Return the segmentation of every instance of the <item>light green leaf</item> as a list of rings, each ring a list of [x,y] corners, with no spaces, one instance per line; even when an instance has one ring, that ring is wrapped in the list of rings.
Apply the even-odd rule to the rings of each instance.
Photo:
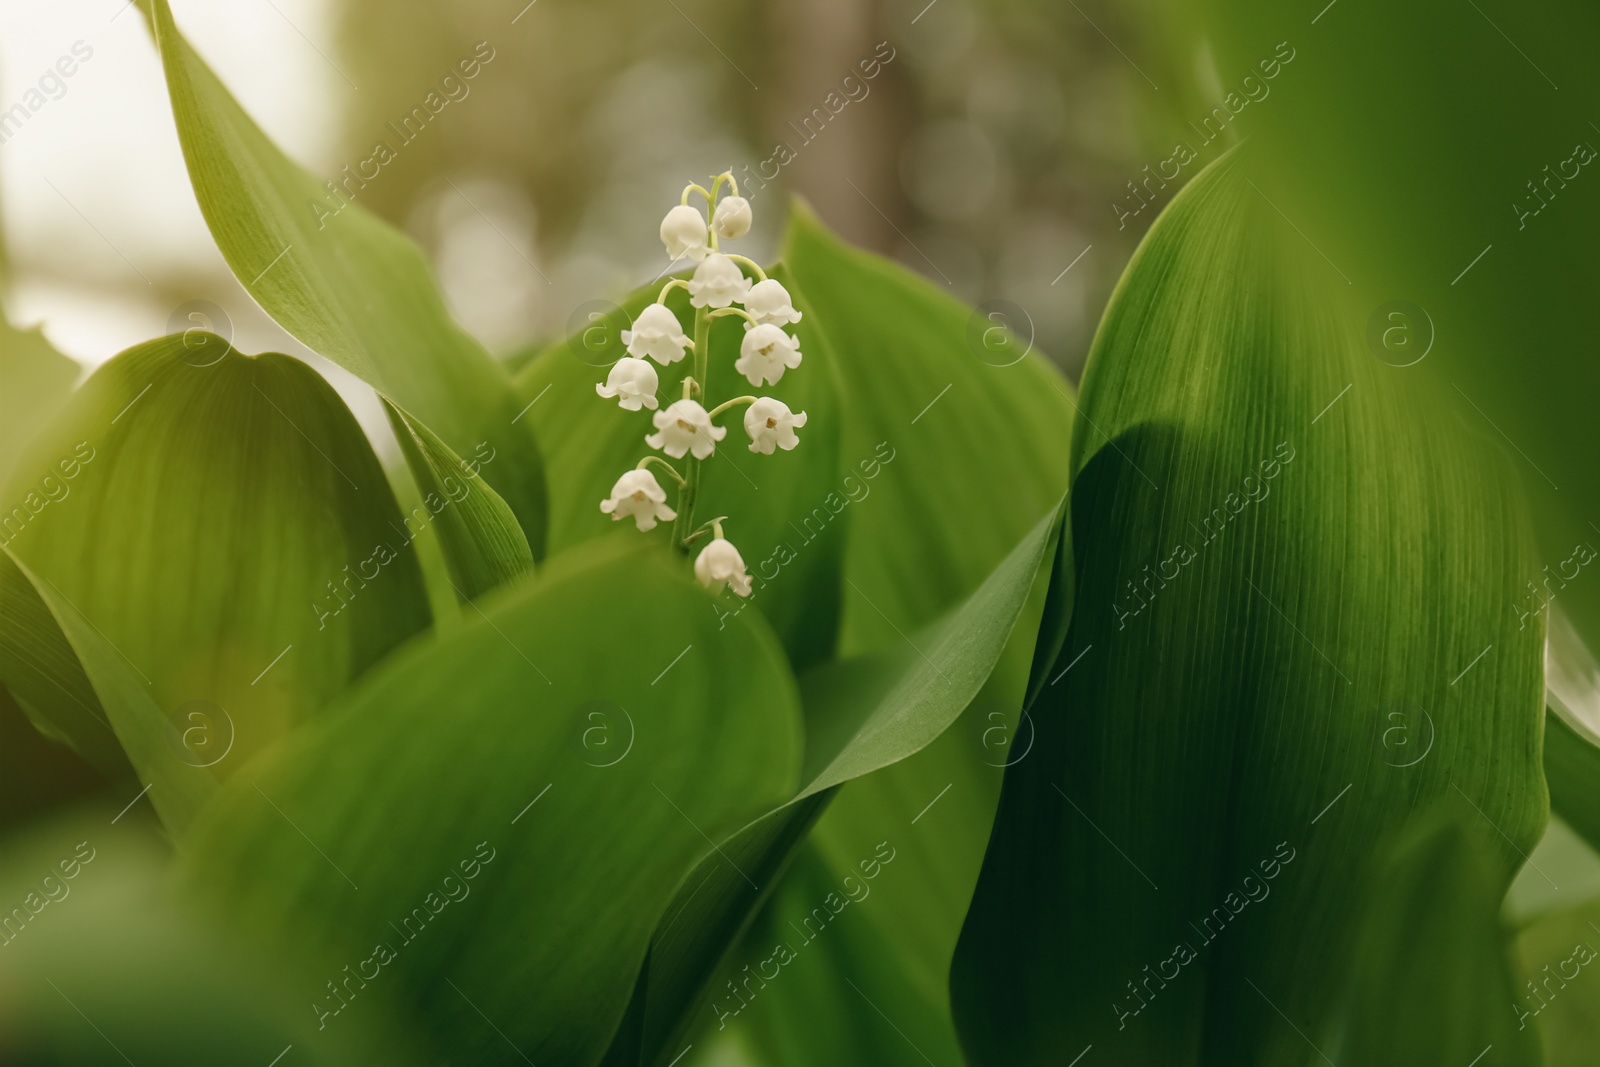
[[[1492,1047],[1496,1064],[1529,1066],[1541,1063],[1535,1030],[1518,1022],[1519,994],[1508,957],[1507,938],[1498,918],[1504,884],[1497,849],[1486,847],[1496,831],[1463,805],[1453,805],[1439,812],[1429,813],[1408,829],[1376,869],[1348,983],[1348,1019],[1336,1061],[1375,1067],[1412,1067],[1419,1064],[1470,1064]]]
[[[77,363],[53,349],[39,328],[18,331],[0,313],[0,484],[4,481],[22,448],[46,426],[65,402],[80,372]]]
[[[215,241],[243,286],[279,324],[311,348],[361,377],[426,423],[459,455],[472,455],[485,443],[501,457],[483,473],[517,515],[537,558],[543,554],[546,505],[543,466],[532,436],[514,421],[519,413],[505,371],[450,318],[420,250],[411,240],[355,202],[362,179],[349,177],[339,195],[283,154],[244,111],[177,30],[167,0],[151,0],[152,21],[191,181]]]
[[[420,572],[382,468],[355,420],[331,387],[304,363],[282,355],[244,356],[212,336],[218,360],[197,366],[183,336],[173,336],[131,348],[96,370],[20,465],[4,498],[10,550],[35,576],[32,593],[4,584],[3,680],[87,755],[103,747],[103,728],[62,643],[46,627],[35,593],[64,625],[62,603],[109,649],[140,690],[174,724],[176,757],[224,776],[289,728],[314,716],[334,694],[429,621]],[[124,744],[130,743],[92,663],[82,665]],[[66,637],[82,659],[82,641],[69,630]]]
[[[719,626],[708,595],[681,572],[677,558],[598,547],[552,563],[537,582],[491,596],[461,629],[402,653],[344,700],[340,714],[291,738],[246,779],[232,781],[196,834],[188,879],[265,944],[326,951],[321,967],[303,971],[303,988],[328,1011],[361,1015],[386,1002],[430,1031],[440,1051],[474,1064],[597,1062],[621,1016],[656,923],[681,877],[714,841],[793,793],[801,729],[794,683],[775,639],[753,614]],[[369,974],[365,985],[349,987],[348,1008],[322,987],[346,965]],[[377,944],[387,944],[395,959],[370,964]]]
[[[1600,1042],[1600,968],[1600,899],[1544,916],[1520,933],[1515,946],[1524,979],[1509,1007],[1500,1009],[1538,1031],[1547,1067],[1585,1067],[1593,1063],[1595,1050]]]
[[[31,1065],[207,1067],[221,1063],[271,1064],[275,1056],[301,1065],[416,1064],[407,1047],[404,1019],[365,1029],[354,1025],[319,1032],[297,989],[283,984],[283,975],[260,958],[246,957],[172,897],[169,875],[170,851],[131,816],[112,825],[118,809],[95,806],[73,817],[37,823],[7,841],[0,863],[0,898],[6,902],[8,924],[0,933],[0,994],[8,1008],[0,1018],[0,1061]]]
[[[1245,160],[1234,155],[1199,175],[1168,208],[1137,252],[1100,327],[1083,379],[1083,419],[1076,427],[1071,521],[1076,601],[1059,667],[1033,707],[1035,754],[1008,770],[997,823],[951,977],[961,1041],[974,1065],[1069,1062],[1086,1048],[1130,1062],[1304,1064],[1306,1035],[1322,1044],[1338,961],[1357,921],[1352,902],[1382,840],[1417,807],[1443,800],[1498,828],[1500,888],[1540,834],[1547,810],[1540,759],[1542,633],[1506,607],[1530,570],[1531,542],[1506,463],[1402,369],[1375,360],[1330,268],[1251,186]],[[1249,898],[1270,877],[1270,900]]]
[[[145,782],[153,805],[172,834],[181,838],[199,811],[216,792],[217,782],[210,771],[198,765],[197,749],[183,745],[184,737],[150,696],[132,666],[88,618],[81,613],[53,583],[32,573],[7,547],[0,562],[0,585],[27,582],[37,602],[49,612],[48,618],[28,617],[28,623],[53,630],[51,644],[59,643],[69,652],[98,697],[92,722],[88,709],[75,709],[52,723],[48,734],[72,744],[80,735],[86,739],[80,749],[113,771],[119,769],[110,756],[103,754],[103,737],[109,732],[140,781]],[[17,601],[14,593],[6,597],[8,604]]]
[[[896,764],[936,743],[986,685],[1008,644],[1059,529],[1061,508],[1048,513],[990,576],[956,611],[896,649],[821,666],[800,679],[808,742],[802,780],[806,783],[793,798],[721,843],[718,853],[706,857],[683,882],[652,946],[650,964],[636,996],[642,1020],[637,1034],[624,1033],[607,1063],[652,1063],[677,1051],[677,1040],[716,1009],[702,1000],[713,969],[770,893],[838,785]],[[959,911],[950,917],[951,941],[959,921]],[[1034,636],[1029,628],[1020,646],[1026,649]]]
[[[424,514],[416,517],[420,523],[430,516],[436,527],[451,580],[462,599],[470,599],[534,569],[528,541],[507,504],[479,475],[482,465],[494,458],[492,451],[470,463],[459,456],[424,424],[385,399],[384,407],[410,469],[422,491]]]

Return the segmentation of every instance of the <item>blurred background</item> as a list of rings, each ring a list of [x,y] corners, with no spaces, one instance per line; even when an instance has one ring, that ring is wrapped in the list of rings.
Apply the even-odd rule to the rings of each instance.
[[[900,260],[971,304],[1001,298],[1022,309],[1019,327],[1076,379],[1100,310],[1152,212],[1122,220],[1110,204],[1155,156],[1151,116],[1181,103],[1183,85],[1157,83],[1155,20],[1143,4],[864,0],[751,4],[711,0],[452,0],[230,0],[225,4],[176,1],[176,18],[248,110],[292,156],[330,180],[371,157],[378,140],[395,145],[395,158],[359,191],[359,202],[409,231],[427,250],[456,315],[493,350],[507,356],[564,332],[575,308],[591,298],[614,298],[655,276],[666,263],[655,229],[685,183],[731,167],[754,197],[756,256],[775,255],[789,194],[803,195],[845,237]],[[42,98],[45,104],[6,128],[0,155],[10,318],[20,325],[40,324],[60,349],[89,366],[167,329],[174,308],[203,299],[224,309],[245,351],[273,348],[307,354],[256,310],[214,249],[188,186],[155,51],[138,9],[121,0],[9,0],[0,16],[0,107]],[[488,58],[466,90],[406,144],[392,132],[453,66],[475,52]],[[70,78],[49,74],[76,46],[83,58]],[[314,361],[348,393],[363,392],[323,360]]]

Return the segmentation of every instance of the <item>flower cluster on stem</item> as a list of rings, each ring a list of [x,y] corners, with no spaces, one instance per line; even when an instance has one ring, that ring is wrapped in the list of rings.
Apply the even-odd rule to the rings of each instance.
[[[628,354],[613,365],[596,392],[628,411],[650,410],[654,432],[644,436],[646,446],[665,455],[648,454],[619,478],[599,509],[617,521],[632,517],[641,532],[671,521],[674,546],[687,553],[700,538],[711,536],[693,563],[696,578],[716,594],[729,587],[739,596],[750,596],[753,587],[739,551],[723,536],[724,515],[696,526],[694,516],[703,462],[711,458],[729,431],[715,420],[736,407],[745,407],[743,421],[751,452],[767,455],[796,448],[808,415],[771,396],[738,395],[714,404],[709,392],[711,320],[723,317],[742,318],[745,331],[733,369],[755,388],[775,385],[802,362],[799,339],[785,329],[802,319],[785,287],[749,258],[721,251],[720,241],[741,238],[751,229],[752,212],[730,171],[713,178],[709,189],[691,183],[661,223],[660,237],[672,261],[687,259],[697,264],[690,279],[671,279],[620,335]],[[693,354],[681,397],[661,407],[657,364],[667,367]],[[694,316],[691,336],[664,301],[675,287],[687,291]],[[676,507],[669,507],[657,470],[677,485]],[[705,211],[690,202],[696,195],[704,201]]]

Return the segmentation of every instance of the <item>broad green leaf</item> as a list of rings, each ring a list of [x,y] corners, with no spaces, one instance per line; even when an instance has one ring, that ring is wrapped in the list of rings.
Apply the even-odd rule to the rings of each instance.
[[[1071,522],[1076,598],[1062,661],[1033,706],[1035,755],[1008,769],[998,818],[951,977],[961,1041],[974,1065],[1069,1062],[1086,1050],[1125,1062],[1304,1064],[1308,1038],[1322,1044],[1339,960],[1357,921],[1353,904],[1381,841],[1419,807],[1445,800],[1498,828],[1500,888],[1540,834],[1547,810],[1540,760],[1542,631],[1506,609],[1529,570],[1532,547],[1506,461],[1403,371],[1373,358],[1336,274],[1252,187],[1245,159],[1235,154],[1201,174],[1170,205],[1137,252],[1103,320],[1086,368],[1075,440]]]
[[[51,609],[6,548],[0,555],[0,677],[38,731],[59,743],[73,747],[92,764],[111,777],[131,776],[131,767],[91,683]]]
[[[490,596],[461,629],[403,652],[341,702],[341,713],[290,738],[247,777],[231,781],[196,834],[187,877],[242,930],[268,945],[324,950],[327,958],[300,975],[331,1028],[386,1003],[430,1032],[439,1053],[474,1063],[596,1063],[621,1017],[653,931],[679,880],[709,846],[793,792],[800,747],[799,701],[780,647],[753,614],[720,626],[708,595],[685,575],[677,558],[598,547],[552,563],[537,581]],[[342,1002],[322,987],[346,965],[368,975]],[[375,944],[395,957],[377,962]]]
[[[118,809],[96,806],[80,814],[43,822],[8,840],[0,860],[7,923],[0,935],[0,998],[8,1008],[0,1017],[0,1062],[30,1065],[207,1067],[220,1063],[269,1064],[274,1060],[331,1067],[358,1063],[415,1064],[406,1049],[404,1020],[387,1020],[382,1028],[347,1027],[319,1032],[298,991],[260,958],[241,957],[172,898],[167,849],[131,816],[112,824]]]
[[[802,848],[788,877],[719,972],[711,993],[710,1014],[693,1043],[697,1048],[717,1036],[739,1039],[758,1051],[761,1067],[810,1067],[815,1064],[940,1065],[959,1067],[961,1061],[942,996],[926,996],[907,972],[907,960],[882,941],[872,923],[895,903],[885,895],[917,877],[902,864],[907,844],[898,830],[868,846],[841,871],[820,857],[811,842]]]
[[[1538,1032],[1547,1067],[1585,1067],[1593,1062],[1595,1050],[1600,1044],[1600,969],[1600,899],[1544,916],[1521,932],[1515,945],[1524,981],[1516,990],[1509,1009],[1500,1008],[1520,1024]]]
[[[6,547],[0,565],[0,583],[26,582],[49,617],[29,617],[29,624],[52,628],[96,692],[99,715],[89,722],[89,712],[57,720],[51,735],[71,743],[78,734],[87,738],[82,749],[110,763],[110,757],[101,756],[101,738],[110,732],[125,759],[148,789],[149,799],[173,835],[182,837],[198,812],[216,793],[216,779],[201,764],[202,745],[185,746],[186,737],[151,698],[132,666],[91,621],[79,611],[53,583],[34,574]],[[219,724],[207,721],[202,728],[214,730]]]
[[[132,348],[96,370],[19,466],[5,495],[4,521],[16,527],[8,549],[33,575],[32,592],[5,584],[0,664],[7,684],[87,755],[103,746],[103,727],[61,640],[44,625],[39,596],[63,627],[69,615],[106,647],[139,693],[173,723],[173,757],[224,777],[288,728],[312,717],[334,694],[429,621],[420,573],[383,470],[357,423],[332,388],[304,363],[279,354],[245,356],[212,337],[216,361],[197,366],[183,336],[172,336]],[[65,633],[106,712],[112,699],[76,634]],[[120,741],[131,743],[112,714]]]
[[[504,369],[450,318],[420,249],[408,238],[358,203],[364,180],[352,171],[326,184],[286,157],[234,100],[220,80],[179,33],[166,0],[151,0],[151,19],[192,184],[215,241],[244,288],[283,327],[314,350],[351,371],[430,426],[458,455],[469,456],[486,444],[500,458],[481,473],[516,513],[537,558],[543,554],[546,505],[543,466],[533,437],[515,421],[519,412]]]
[[[842,410],[841,467],[874,457],[883,466],[870,501],[850,510],[840,651],[847,655],[901,643],[903,634],[927,625],[975,589],[1067,487],[1066,459],[1074,406],[1062,376],[1038,353],[1029,352],[1013,363],[1018,345],[1005,349],[1004,366],[992,365],[996,353],[976,341],[990,321],[904,268],[847,245],[828,232],[804,204],[796,202],[783,255],[836,361]]]
[[[79,374],[79,367],[75,362],[55,350],[37,327],[29,330],[17,330],[0,313],[0,482],[4,481],[22,448],[47,425],[65,402]]]
[[[1175,136],[1208,153],[1188,124],[1223,102],[1220,85],[1268,98],[1249,103],[1238,91],[1227,105],[1263,165],[1257,185],[1345,275],[1358,304],[1359,323],[1375,320],[1388,329],[1396,360],[1422,358],[1415,373],[1435,376],[1442,386],[1440,402],[1506,448],[1535,515],[1541,558],[1510,595],[1520,610],[1535,611],[1554,595],[1593,647],[1600,647],[1600,583],[1590,574],[1600,546],[1594,502],[1600,497],[1593,398],[1600,393],[1600,361],[1594,358],[1600,302],[1587,297],[1600,268],[1600,198],[1592,194],[1600,121],[1592,105],[1600,89],[1591,43],[1600,38],[1600,7],[1583,0],[1546,0],[1529,6],[1501,0],[1294,8],[1267,0],[1177,4],[1198,22],[1220,88],[1172,123]],[[1276,53],[1296,57],[1271,79],[1243,80]]]
[[[462,599],[470,599],[534,569],[532,555],[526,537],[506,503],[478,474],[484,464],[494,459],[493,451],[466,462],[418,420],[384,399],[384,407],[410,469],[422,491],[422,515],[414,509],[408,519],[434,521],[451,579]]]
[[[1347,1020],[1336,1061],[1383,1067],[1411,1067],[1418,1064],[1469,1064],[1492,1048],[1497,1065],[1538,1065],[1541,1061],[1535,1032],[1516,1017],[1519,992],[1508,957],[1508,941],[1498,919],[1503,886],[1500,860],[1486,844],[1497,833],[1463,805],[1455,805],[1410,827],[1380,864],[1367,893],[1370,903],[1362,925],[1349,978]]]
[[[720,420],[730,433],[704,467],[696,515],[702,519],[727,514],[726,535],[738,546],[757,585],[749,602],[773,625],[798,671],[829,658],[836,643],[842,543],[853,514],[865,507],[883,471],[869,449],[860,456],[840,457],[840,415],[832,354],[803,293],[781,266],[770,271],[787,286],[803,318],[790,329],[799,338],[804,360],[775,386],[761,391],[808,415],[797,449],[765,456],[751,454],[736,412]],[[538,355],[518,377],[518,388],[547,456],[551,482],[550,544],[553,552],[609,534],[618,526],[598,509],[619,476],[650,452],[643,440],[653,430],[650,411],[627,412],[594,393],[610,365],[626,353],[618,335],[661,290],[659,282],[629,296],[620,308],[598,307],[576,335]],[[736,321],[713,322],[708,393],[713,403],[749,392],[753,387],[732,369],[742,331]],[[659,370],[661,406],[680,396],[690,359]],[[692,312],[680,287],[666,298],[687,331],[692,330]],[[629,534],[667,543],[672,531],[664,525],[649,535]]]
[[[1025,631],[1020,647],[1030,645],[1034,631],[1018,625],[1041,565],[1053,545],[1063,513],[1059,507],[1045,516],[990,576],[956,611],[896,649],[821,666],[800,679],[808,736],[802,788],[788,801],[722,842],[717,853],[706,857],[682,883],[652,946],[649,966],[636,995],[642,1020],[637,1034],[624,1033],[607,1063],[653,1063],[677,1053],[679,1039],[717,1010],[703,999],[708,978],[768,895],[839,785],[898,763],[948,739],[947,730],[985,687],[1015,631]],[[951,941],[960,918],[959,908],[950,918]],[[972,857],[973,874],[981,851],[981,838]],[[942,999],[942,977],[935,992]]]

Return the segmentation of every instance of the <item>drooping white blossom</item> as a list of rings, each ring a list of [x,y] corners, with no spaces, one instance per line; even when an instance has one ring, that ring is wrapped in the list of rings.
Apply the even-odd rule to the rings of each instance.
[[[724,587],[731,587],[736,594],[742,597],[751,596],[752,580],[746,571],[744,561],[735,547],[726,539],[718,537],[711,541],[697,556],[694,566],[696,578],[715,594],[720,594]]]
[[[686,256],[696,261],[703,260],[709,252],[708,231],[705,219],[700,210],[688,205],[680,205],[671,209],[664,218],[660,230],[660,236],[668,255],[675,261]]]
[[[683,358],[690,342],[675,314],[660,302],[646,306],[634,321],[632,329],[621,331],[621,338],[631,356],[642,358],[647,356],[664,365],[669,365]]]
[[[623,474],[614,485],[610,497],[600,502],[600,510],[618,521],[628,517],[635,519],[638,530],[647,532],[655,527],[658,521],[673,521],[677,513],[665,504],[666,494],[651,471],[636,468]]]
[[[749,231],[752,221],[752,211],[747,199],[740,196],[728,196],[718,202],[713,214],[712,227],[721,238],[734,239],[742,237]]]
[[[597,394],[605,398],[618,398],[622,410],[637,411],[643,406],[653,410],[658,407],[657,392],[659,385],[658,374],[646,360],[630,357],[622,357],[610,370],[606,383],[596,385]]]
[[[806,424],[807,416],[805,412],[794,413],[782,401],[769,397],[757,398],[747,409],[744,418],[744,426],[751,439],[750,451],[768,455],[773,454],[775,446],[786,451],[794,449],[799,443],[796,430]]]
[[[775,279],[769,278],[758,282],[750,289],[744,301],[745,308],[757,324],[786,325],[800,321],[802,314],[794,309],[790,295],[783,285]]]
[[[706,409],[699,403],[691,399],[684,399],[675,402],[652,417],[658,432],[647,436],[645,440],[650,447],[664,451],[669,457],[682,458],[688,451],[697,459],[704,460],[714,452],[715,444],[726,436],[727,429],[713,425]]]
[[[798,367],[802,360],[798,340],[773,324],[762,324],[749,328],[743,338],[739,357],[734,364],[735,370],[742,374],[755,386],[777,384],[786,369]]]
[[[750,288],[750,281],[743,274],[735,262],[723,253],[708,254],[695,272],[688,284],[692,306],[697,307],[723,308],[742,301]]]

